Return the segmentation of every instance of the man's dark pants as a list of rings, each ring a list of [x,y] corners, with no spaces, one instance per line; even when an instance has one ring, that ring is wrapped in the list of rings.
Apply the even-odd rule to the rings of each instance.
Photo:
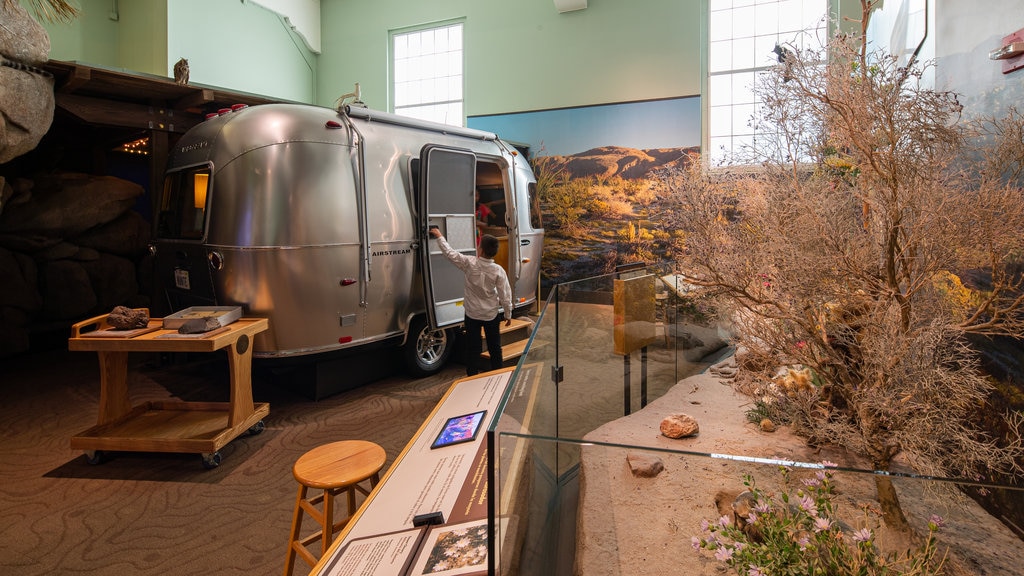
[[[482,348],[482,342],[480,337],[481,327],[483,328],[490,358],[490,369],[495,370],[503,367],[501,344],[500,326],[503,319],[502,314],[497,314],[493,319],[485,321],[474,319],[466,316],[464,323],[466,334],[465,358],[467,375],[472,376],[479,373],[479,365]]]

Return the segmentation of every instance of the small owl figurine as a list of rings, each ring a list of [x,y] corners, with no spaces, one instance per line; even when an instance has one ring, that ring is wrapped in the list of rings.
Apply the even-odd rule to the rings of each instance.
[[[173,70],[175,82],[181,85],[187,85],[189,81],[189,67],[188,60],[182,57],[174,66]]]

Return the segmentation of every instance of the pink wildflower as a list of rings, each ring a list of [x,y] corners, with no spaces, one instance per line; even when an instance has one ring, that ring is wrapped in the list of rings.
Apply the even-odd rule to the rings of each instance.
[[[813,517],[817,517],[817,511],[815,503],[813,499],[809,495],[805,495],[800,499],[799,508],[806,512]]]
[[[825,518],[817,517],[814,523],[815,532],[819,532],[827,530],[831,527],[831,521]]]

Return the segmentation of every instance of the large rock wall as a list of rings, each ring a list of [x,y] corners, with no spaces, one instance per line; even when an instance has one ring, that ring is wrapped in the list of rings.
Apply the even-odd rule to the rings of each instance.
[[[53,120],[54,108],[53,77],[36,67],[48,61],[50,45],[46,31],[16,2],[1,1],[0,6],[0,63],[0,165],[35,148],[48,129]]]
[[[66,173],[42,176],[32,180],[19,178],[7,183],[0,177],[0,343],[0,357],[28,351],[32,332],[44,329],[66,328],[76,321],[109,311],[116,305],[149,306],[149,261],[146,250],[150,237],[150,224],[132,208],[144,191],[140,185],[113,177]]]

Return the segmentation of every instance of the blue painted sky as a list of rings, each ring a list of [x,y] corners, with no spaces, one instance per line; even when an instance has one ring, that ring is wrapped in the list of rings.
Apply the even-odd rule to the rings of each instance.
[[[470,117],[467,121],[468,127],[490,131],[511,142],[529,144],[532,155],[570,155],[601,146],[620,146],[640,149],[700,146],[700,97],[687,97],[674,99],[584,107],[500,115]]]

